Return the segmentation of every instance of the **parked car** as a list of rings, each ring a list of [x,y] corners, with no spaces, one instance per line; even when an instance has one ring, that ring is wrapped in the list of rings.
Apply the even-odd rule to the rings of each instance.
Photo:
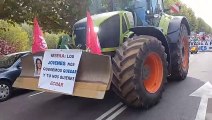
[[[21,62],[20,58],[25,55],[29,53],[30,52],[17,52],[19,53],[8,54],[10,55],[1,56],[0,61],[0,102],[1,102],[5,101],[11,97],[12,91],[12,85],[18,76],[20,75],[21,71]]]

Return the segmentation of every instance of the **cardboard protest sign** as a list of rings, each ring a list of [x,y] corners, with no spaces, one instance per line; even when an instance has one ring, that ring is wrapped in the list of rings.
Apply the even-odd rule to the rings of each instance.
[[[41,88],[54,91],[63,93],[68,94],[73,94],[74,85],[77,72],[82,52],[81,50],[68,50],[62,49],[64,50],[55,49],[53,50],[49,50],[45,51],[44,55],[42,68],[40,76],[39,81],[38,87]]]

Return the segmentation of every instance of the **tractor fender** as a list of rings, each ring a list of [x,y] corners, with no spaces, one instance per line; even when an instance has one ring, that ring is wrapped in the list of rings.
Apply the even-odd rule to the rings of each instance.
[[[167,34],[167,38],[169,43],[177,43],[178,39],[179,41],[180,33],[180,28],[181,24],[185,24],[186,27],[188,31],[189,36],[190,34],[190,29],[188,21],[185,17],[181,16],[176,16],[170,21]]]
[[[147,35],[155,37],[163,43],[161,44],[165,47],[165,51],[167,55],[167,60],[169,64],[168,66],[170,66],[167,68],[170,68],[171,59],[170,58],[170,51],[168,42],[166,38],[162,32],[161,30],[156,27],[143,27],[140,26],[132,28],[129,30],[135,33],[133,34],[140,35]]]

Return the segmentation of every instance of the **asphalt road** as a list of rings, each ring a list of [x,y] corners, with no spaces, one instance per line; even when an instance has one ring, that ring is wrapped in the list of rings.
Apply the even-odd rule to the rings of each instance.
[[[57,94],[43,92],[20,90],[16,91],[14,97],[7,101],[0,104],[0,120],[93,120],[97,119],[102,120],[110,119],[119,120],[194,120],[197,114],[201,98],[189,96],[192,93],[207,82],[210,81],[212,84],[212,52],[210,53],[199,53],[195,55],[190,55],[190,67],[188,76],[186,80],[179,82],[169,82],[166,84],[166,88],[162,98],[159,104],[148,110],[135,110],[127,107],[120,102],[118,97],[111,92],[107,92],[105,99],[99,100],[90,99],[68,96]],[[208,102],[206,118],[208,120],[212,120],[212,100],[209,98]]]

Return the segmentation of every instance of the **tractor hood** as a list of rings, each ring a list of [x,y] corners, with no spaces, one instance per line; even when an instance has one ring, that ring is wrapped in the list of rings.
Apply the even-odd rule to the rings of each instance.
[[[94,25],[98,27],[99,25],[107,19],[111,17],[120,13],[120,11],[113,11],[115,12],[111,12],[99,14],[93,15],[91,16],[93,21],[94,21]],[[81,24],[86,24],[87,22],[87,18],[88,17],[84,18],[75,23],[74,28],[76,25],[76,27]]]
[[[104,42],[106,43],[103,42],[108,38],[105,38],[105,36],[111,34],[112,33],[108,33],[108,30],[113,29],[116,27],[118,30],[117,29],[117,34],[120,34],[120,15],[121,11],[115,11],[113,12],[104,13],[100,14],[94,15],[93,14],[92,19],[94,23],[95,28],[97,28],[99,30],[98,35],[101,47],[104,48],[108,47],[110,45],[105,45],[108,43]],[[74,42],[77,47],[81,49],[86,49],[86,34],[87,18],[83,18],[74,24],[73,30],[73,34]],[[115,27],[114,25],[115,23]],[[103,34],[104,32],[104,36]],[[111,44],[113,44],[112,42]]]

